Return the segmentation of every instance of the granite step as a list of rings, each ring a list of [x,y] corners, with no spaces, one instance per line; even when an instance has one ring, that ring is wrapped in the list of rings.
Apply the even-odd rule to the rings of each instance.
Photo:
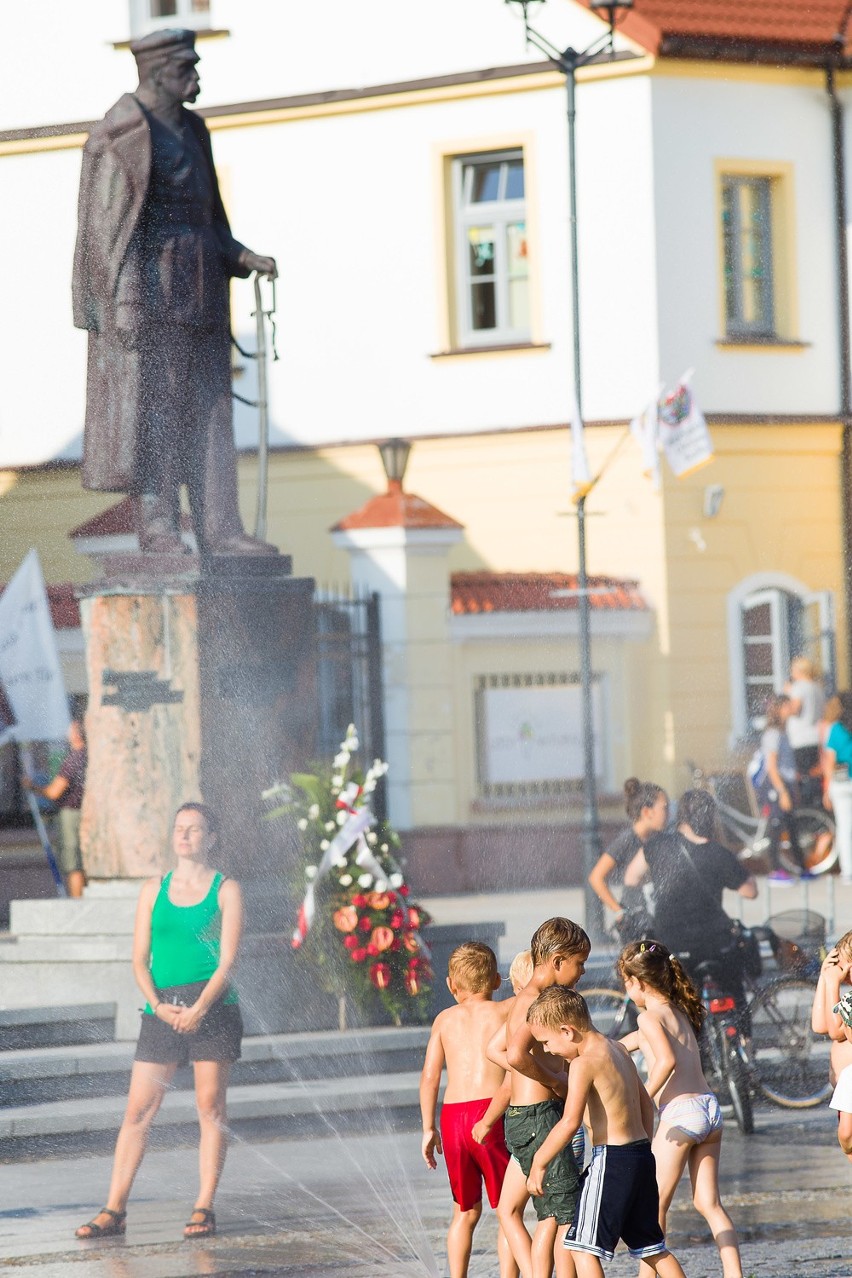
[[[111,1001],[58,1007],[28,1008],[0,1008],[0,1061],[20,1052],[49,1048],[112,1043],[115,1037],[116,1004]]]
[[[250,1086],[365,1075],[392,1074],[420,1070],[429,1034],[428,1027],[383,1028],[244,1037],[241,1060],[233,1068],[232,1081],[235,1086]],[[107,1097],[126,1097],[135,1044],[127,1041],[78,1046],[73,1051],[62,1047],[9,1051],[0,1054],[0,1111],[7,1119],[12,1109]],[[192,1081],[188,1071],[178,1076],[179,1083]]]
[[[228,1124],[234,1138],[255,1141],[265,1139],[301,1139],[309,1136],[382,1130],[397,1131],[409,1129],[418,1119],[419,1070],[395,1073],[364,1072],[345,1077],[230,1086],[228,1093]],[[0,1161],[11,1162],[109,1152],[112,1148],[125,1110],[125,1096],[107,1096],[64,1102],[13,1106],[0,1110]],[[157,1149],[197,1143],[198,1131],[194,1095],[190,1087],[180,1085],[167,1093],[152,1130],[151,1145]],[[178,1079],[191,1084],[191,1076],[185,1071]]]

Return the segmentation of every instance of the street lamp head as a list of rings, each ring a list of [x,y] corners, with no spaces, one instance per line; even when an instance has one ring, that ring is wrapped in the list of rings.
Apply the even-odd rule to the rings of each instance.
[[[400,438],[392,438],[378,445],[383,465],[389,485],[401,486],[412,445],[407,441]]]
[[[594,11],[601,10],[608,11],[610,15],[610,22],[618,10],[631,10],[634,6],[634,0],[590,0],[590,8]]]
[[[545,3],[547,0],[504,0],[505,4],[521,9],[525,25],[528,25],[528,11],[532,6]]]

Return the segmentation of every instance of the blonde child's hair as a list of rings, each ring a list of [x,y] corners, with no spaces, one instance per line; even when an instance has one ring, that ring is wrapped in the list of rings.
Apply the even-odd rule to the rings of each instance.
[[[566,917],[556,916],[545,921],[536,931],[531,940],[530,951],[534,967],[538,966],[550,958],[583,954],[588,954],[591,948],[589,937],[581,926]]]
[[[798,655],[791,661],[791,675],[795,676],[797,675],[807,680],[814,680],[816,675],[816,670],[814,662],[806,656],[802,655]]]
[[[499,981],[497,959],[490,947],[480,941],[470,941],[457,946],[451,953],[448,964],[448,977],[452,984],[473,993],[489,992],[497,988]]]
[[[633,977],[643,982],[683,1012],[691,1024],[696,1034],[700,1033],[706,1012],[700,997],[679,961],[662,942],[650,940],[630,943],[623,950],[618,961],[618,969],[622,979]]]
[[[577,991],[565,987],[553,986],[543,991],[530,1006],[527,1013],[527,1022],[549,1029],[555,1030],[567,1025],[585,1033],[593,1028],[586,1001]]]
[[[509,969],[509,980],[516,994],[521,991],[529,982],[532,976],[534,968],[530,950],[522,950],[514,958]]]
[[[835,947],[840,955],[846,958],[852,959],[852,929],[842,936],[836,943]]]

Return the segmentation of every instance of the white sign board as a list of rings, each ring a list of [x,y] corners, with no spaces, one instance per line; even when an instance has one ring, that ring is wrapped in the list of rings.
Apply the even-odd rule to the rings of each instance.
[[[581,689],[579,683],[570,685],[485,688],[481,691],[479,704],[482,718],[480,773],[486,785],[517,785],[582,780],[584,773]],[[596,777],[601,778],[604,771],[604,745],[602,737],[601,688],[594,683],[592,693]]]
[[[20,741],[57,741],[66,738],[70,722],[68,704],[44,582],[37,551],[31,549],[0,597],[0,680],[15,719],[14,736]]]

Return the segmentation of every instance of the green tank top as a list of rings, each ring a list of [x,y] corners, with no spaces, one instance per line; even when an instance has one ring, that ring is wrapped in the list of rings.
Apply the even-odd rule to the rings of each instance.
[[[155,986],[159,989],[209,980],[219,965],[222,915],[218,900],[218,890],[225,876],[218,871],[214,876],[207,894],[203,900],[192,906],[177,906],[169,899],[169,887],[172,876],[170,871],[164,877],[153,907],[151,921],[151,948],[150,971]],[[224,1003],[237,1002],[237,992],[231,987],[224,996]],[[144,1011],[152,1011],[148,1003]]]

